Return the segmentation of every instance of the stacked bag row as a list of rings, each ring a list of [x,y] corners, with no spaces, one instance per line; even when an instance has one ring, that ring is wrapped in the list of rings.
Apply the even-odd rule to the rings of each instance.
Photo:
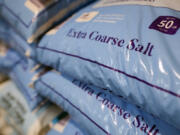
[[[179,29],[180,25],[180,1],[176,0],[140,0],[101,0],[97,1],[87,0],[49,0],[45,1],[41,0],[17,0],[16,4],[8,0],[4,1],[0,0],[0,13],[1,17],[0,24],[1,53],[0,68],[1,72],[6,73],[18,87],[25,100],[20,102],[26,103],[32,114],[45,100],[49,103],[53,102],[61,108],[69,113],[71,118],[72,123],[77,123],[80,132],[72,132],[66,134],[113,135],[132,135],[136,134],[141,135],[180,135],[180,68],[179,51],[180,33]],[[9,107],[1,105],[3,109],[9,111]],[[25,118],[28,122],[32,120]],[[27,134],[27,129],[25,129],[25,134]],[[48,130],[49,128],[47,127],[43,128]],[[59,110],[58,106],[55,110]]]
[[[0,130],[0,134],[5,135],[60,135],[77,134],[82,135],[86,134],[71,118],[68,113],[64,111],[59,107],[58,107],[48,100],[49,99],[44,98],[34,90],[30,88],[31,84],[30,83],[34,76],[39,75],[48,70],[48,68],[43,68],[38,65],[33,61],[29,59],[25,59],[12,49],[8,49],[6,45],[1,42],[0,45],[1,55],[0,57],[1,61],[0,68],[2,72],[7,74],[11,79],[10,81],[4,74],[0,74],[1,81],[0,88],[0,110],[4,114],[1,116],[3,124],[1,125],[3,130]]]
[[[47,100],[45,100],[39,104],[36,108],[37,109],[31,110],[31,109],[27,103],[26,99],[20,91],[12,81],[8,80],[0,84],[0,112],[1,112],[0,116],[1,124],[0,129],[0,134],[3,135],[62,135],[75,134],[84,135],[85,133],[78,126],[70,117],[67,112],[64,111],[60,108],[53,104]]]
[[[1,72],[9,76],[11,80],[4,81],[4,75],[1,75],[2,81],[3,82],[0,86],[0,108],[2,115],[0,116],[3,123],[0,128],[1,129],[0,134],[5,135],[67,135],[71,134],[76,135],[85,135],[86,133],[83,128],[82,130],[77,123],[73,121],[70,115],[59,107],[55,105],[46,98],[43,97],[33,89],[31,87],[31,82],[32,80],[48,70],[50,69],[42,65],[33,60],[26,57],[25,54],[26,51],[31,49],[31,45],[27,41],[29,37],[36,35],[34,31],[42,30],[42,25],[46,26],[43,31],[45,31],[57,23],[56,21],[61,21],[61,18],[65,18],[64,11],[67,15],[72,13],[85,4],[89,3],[91,1],[78,0],[80,1],[53,1],[55,0],[47,2],[35,1],[17,1],[16,4],[11,1],[1,1],[1,13],[2,17],[3,17],[3,13],[10,12],[11,16],[6,16],[15,21],[15,25],[13,28],[13,23],[8,22],[7,18],[0,18],[0,68]],[[35,17],[38,13],[40,18],[37,18],[37,22],[34,20],[30,26],[25,28],[22,27],[21,23],[17,24],[17,20],[24,20],[23,18],[17,17],[15,13],[20,14],[24,17],[30,13],[33,14],[30,16]],[[33,8],[34,11],[36,4],[40,4],[42,9],[35,14],[30,12],[28,8]],[[20,32],[15,28],[18,24],[22,31]],[[12,9],[14,5],[19,7],[21,4],[21,8]],[[25,35],[23,38],[20,34]],[[48,21],[49,20],[48,24],[44,24]],[[27,7],[28,4],[31,7]],[[35,5],[33,7],[33,2]]]

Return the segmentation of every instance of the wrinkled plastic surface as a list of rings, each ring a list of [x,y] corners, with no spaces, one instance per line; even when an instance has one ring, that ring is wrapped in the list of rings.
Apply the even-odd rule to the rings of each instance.
[[[30,42],[32,42],[35,40],[46,31],[51,27],[58,21],[62,21],[65,17],[69,16],[76,10],[82,6],[93,0],[53,0],[49,1],[29,0],[16,0],[16,2],[12,2],[11,0],[6,0],[1,2],[1,14],[19,33],[22,37]]]
[[[114,91],[114,93],[122,96],[130,102],[142,107],[147,111],[179,128],[180,128],[180,58],[179,47],[180,39],[180,30],[178,30],[180,23],[180,12],[173,9],[149,6],[131,5],[122,5],[93,8],[95,4],[80,11],[65,23],[58,31],[49,42],[41,41],[37,49],[37,58],[40,62],[53,67],[62,73],[64,73],[87,83],[91,83],[97,86],[110,89]],[[173,18],[176,22],[174,29],[176,29],[176,33],[172,34],[169,30],[156,28],[154,25],[162,27],[169,26],[161,19],[164,18],[166,23],[168,18]],[[90,19],[86,17],[90,15]],[[152,29],[149,28],[152,24]]]
[[[126,102],[122,100],[122,98],[115,96],[107,90],[103,90],[93,86],[94,85],[88,85],[81,82],[75,79],[69,78],[66,75],[66,79],[56,72],[49,72],[44,75],[38,80],[34,84],[36,90],[37,90],[43,95],[60,106],[71,115],[73,119],[79,123],[82,128],[87,129],[88,133],[92,135],[121,135],[119,134],[128,135],[135,135],[133,134],[142,135],[152,134],[155,135],[167,135],[171,134],[175,135],[180,133],[180,131],[172,126],[158,119],[139,109],[133,105]]]

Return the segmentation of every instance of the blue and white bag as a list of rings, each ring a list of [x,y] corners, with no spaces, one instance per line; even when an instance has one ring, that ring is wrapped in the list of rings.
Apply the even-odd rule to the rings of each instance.
[[[4,18],[9,22],[24,39],[31,43],[35,40],[50,28],[58,21],[62,21],[67,17],[69,16],[75,11],[86,4],[94,0],[16,0],[16,2],[15,2],[11,0],[1,0],[0,4],[1,6],[1,11],[0,13],[2,16]]]
[[[66,79],[64,78],[56,72],[48,72],[40,77],[34,84],[34,88],[40,93],[55,103],[60,106],[71,115],[72,119],[78,123],[82,126],[82,128],[87,130],[89,134],[94,135],[135,135],[133,134],[142,135],[167,135],[171,134],[175,135],[179,135],[180,131],[174,127],[161,120],[158,119],[130,104],[125,102],[119,97],[112,94],[107,90],[103,90],[93,86],[94,85],[88,85],[79,81],[75,79],[69,78],[66,75]]]
[[[121,95],[130,102],[140,106],[147,111],[179,128],[180,128],[180,61],[179,56],[180,44],[180,0],[160,0],[156,1],[140,0],[127,1],[117,0],[103,0],[80,11],[65,23],[57,32],[49,42],[41,41],[36,52],[37,60],[47,65],[51,66],[59,71],[79,80],[87,83],[91,83],[102,88],[107,88],[113,90],[115,94]]]

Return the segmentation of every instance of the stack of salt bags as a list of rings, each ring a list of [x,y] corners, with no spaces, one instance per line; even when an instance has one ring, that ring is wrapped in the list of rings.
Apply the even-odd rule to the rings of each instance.
[[[33,42],[46,31],[50,28],[58,21],[62,21],[67,17],[83,6],[84,6],[90,2],[94,1],[92,0],[16,0],[16,2],[15,2],[11,0],[0,0],[1,16],[5,19],[6,19],[8,23],[10,23],[23,38],[30,43]]]
[[[36,72],[32,73],[34,69],[40,68],[41,68],[40,65],[33,61],[29,59],[26,60],[21,57],[12,49],[7,50],[7,48],[3,49],[0,49],[5,51],[4,54],[9,57],[12,56],[10,61],[6,58],[3,57],[2,63],[7,62],[11,64],[9,65],[6,64],[3,68],[7,68],[7,66],[9,70],[7,72],[11,71],[10,75],[11,77],[24,94],[24,97],[29,106],[28,107],[32,113],[33,112],[34,112],[40,103],[39,102],[41,98],[40,95],[37,95],[37,92],[33,90],[34,89],[28,87],[30,81],[34,78],[32,78],[35,74],[35,79],[39,74]],[[67,117],[62,118],[63,115],[59,115],[58,117],[54,118],[52,122],[51,123],[51,128],[45,127],[49,130],[44,130],[46,131],[51,130],[46,134],[51,135],[66,135],[71,134],[86,135],[85,131],[81,130],[76,123],[69,118],[69,116]],[[22,55],[26,52],[24,51],[31,49],[31,47],[27,46],[27,43],[24,43],[23,39],[22,39],[11,30],[10,27],[6,27],[9,31],[3,39],[9,38],[11,40],[4,40],[8,42],[9,43],[5,45],[4,41],[2,47],[7,47],[7,46],[11,47],[15,49]],[[19,135],[20,133],[19,131],[15,131],[11,133],[13,133]],[[17,67],[15,63],[19,60],[23,63],[18,62]],[[34,131],[30,134],[34,135]],[[8,119],[8,121],[13,121],[9,119]],[[18,60],[15,59],[17,56]],[[32,70],[31,68],[35,67]],[[4,77],[5,76],[0,76],[0,77]],[[46,133],[43,130],[44,134]],[[41,72],[44,70],[40,70]],[[13,112],[10,114],[14,113],[14,110]],[[8,117],[9,115],[5,116]],[[11,111],[12,111],[12,110],[8,110]],[[17,117],[19,116],[14,116]]]
[[[1,19],[0,22],[0,38],[1,44],[0,48],[1,52],[1,56],[0,59],[1,59],[0,63],[0,67],[1,71],[6,73],[6,74],[10,75],[13,80],[17,85],[24,95],[25,95],[32,110],[40,103],[42,99],[39,95],[38,97],[38,93],[28,86],[31,81],[31,79],[33,78],[31,77],[45,69],[42,68],[36,71],[32,69],[35,67],[36,68],[37,63],[31,60],[26,58],[25,55],[24,55],[27,50],[30,50],[32,53],[32,45],[31,47],[17,34],[15,32],[5,21]],[[11,47],[10,48],[10,49],[7,48]]]
[[[0,86],[0,107],[1,107],[6,111],[7,115],[4,119],[15,128],[18,133],[18,135],[44,135],[48,133],[51,129],[55,129],[60,132],[64,132],[69,124],[70,126],[72,121],[67,113],[65,112],[60,108],[46,100],[44,101],[33,111],[29,108],[29,106],[26,101],[26,99],[18,89],[12,81],[7,81]],[[77,131],[81,132],[81,130],[76,127],[71,126],[73,127],[71,128],[77,128]]]
[[[167,122],[180,129],[180,58],[179,48],[180,38],[180,1],[178,0],[149,1],[139,0],[128,1],[116,0],[102,0],[80,11],[61,26],[51,39],[47,42],[45,35],[39,44],[36,51],[36,59],[42,63],[51,66],[57,70],[79,80],[87,83],[87,84],[91,83],[102,88],[107,88],[113,91],[115,94],[120,95],[127,99],[128,102],[138,105],[146,111]]]
[[[36,80],[34,84],[34,88],[40,93],[51,100],[61,107],[71,115],[73,120],[77,122],[84,129],[91,135],[136,135],[134,134],[141,135],[168,135],[172,134],[175,135],[179,135],[180,130],[157,118],[141,110],[134,105],[130,104],[126,102],[119,96],[115,96],[110,90],[104,89],[99,88],[92,85],[88,85],[76,79],[68,77],[67,75],[62,75],[56,72],[50,71],[43,75],[37,80]]]
[[[24,95],[25,96],[29,106],[33,111],[37,106],[43,99],[38,93],[31,88],[30,89],[29,85],[33,78],[31,78],[45,71],[47,69],[43,67],[30,59],[28,59],[20,55],[15,51],[12,49],[4,49],[2,50],[7,50],[5,51],[3,56],[0,56],[0,71],[4,72],[9,75],[12,80],[13,80]],[[7,46],[1,46],[1,48],[5,47]]]
[[[14,91],[13,95],[9,95],[9,91],[5,91],[6,87],[4,89],[5,93],[3,97],[1,97],[1,106],[9,111],[10,115],[15,116],[11,119],[15,119],[14,125],[15,124],[20,122],[17,121],[25,121],[20,117],[23,117],[27,122],[27,116],[28,118],[30,114],[24,114],[26,111],[21,112],[23,113],[17,114],[17,110],[15,108],[18,108],[23,111],[23,106],[27,106],[25,107],[28,108],[28,112],[32,115],[37,109],[40,111],[38,108],[41,106],[41,102],[43,102],[41,96],[37,94],[37,92],[33,90],[34,89],[28,87],[28,84],[32,81],[32,77],[40,74],[36,74],[43,71],[44,70],[39,70],[35,72],[32,72],[31,67],[36,64],[32,60],[24,61],[24,59],[19,59],[21,60],[17,64],[10,64],[14,66],[13,67],[8,65],[9,66],[2,66],[5,68],[9,67],[7,68],[10,69],[6,72],[10,72],[10,76],[16,84],[20,89],[20,91],[15,88],[14,84],[12,85],[15,90],[12,91]],[[57,134],[65,134],[69,132],[69,130],[73,133],[79,132],[79,133],[83,134],[76,124],[70,119],[69,118],[67,119],[66,117],[65,121],[61,118],[61,114],[60,117],[54,118],[51,124],[52,128],[50,133]],[[28,129],[32,131],[28,134],[30,134],[34,135],[39,129],[38,130],[34,127],[30,129],[31,125],[30,125],[25,124],[23,128],[22,127],[22,125],[18,127],[16,129],[18,128],[18,134],[21,134],[19,133],[21,129],[21,127],[26,133]],[[8,50],[7,51],[8,57],[18,55],[14,50],[10,49]],[[18,102],[14,102],[16,101],[14,100],[21,99],[22,95],[23,93],[23,99],[25,99]],[[0,61],[2,62],[6,61],[10,61],[6,58]],[[13,104],[14,103],[17,103],[17,105],[10,105],[11,100]],[[11,83],[8,83],[8,84],[4,86],[11,86]],[[52,112],[49,110],[47,115]],[[58,123],[56,123],[60,121],[60,120],[63,122]],[[27,123],[30,124],[34,125],[34,123]],[[13,121],[10,119],[8,119],[8,121]],[[36,69],[39,66],[35,66]],[[7,118],[9,118],[9,115],[7,115]],[[39,135],[39,132],[35,134]],[[16,97],[18,99],[13,99]],[[14,58],[16,57],[12,57],[10,58]],[[12,61],[8,62],[12,63]],[[4,94],[0,94],[1,96]],[[39,113],[37,113],[38,115],[39,117]],[[44,132],[44,131],[43,129],[43,131],[40,132]],[[48,131],[49,130],[45,130],[46,131]],[[16,106],[14,107],[11,106]],[[34,118],[34,113],[33,116]],[[39,124],[41,123],[40,121]],[[44,127],[47,128],[49,127]]]

